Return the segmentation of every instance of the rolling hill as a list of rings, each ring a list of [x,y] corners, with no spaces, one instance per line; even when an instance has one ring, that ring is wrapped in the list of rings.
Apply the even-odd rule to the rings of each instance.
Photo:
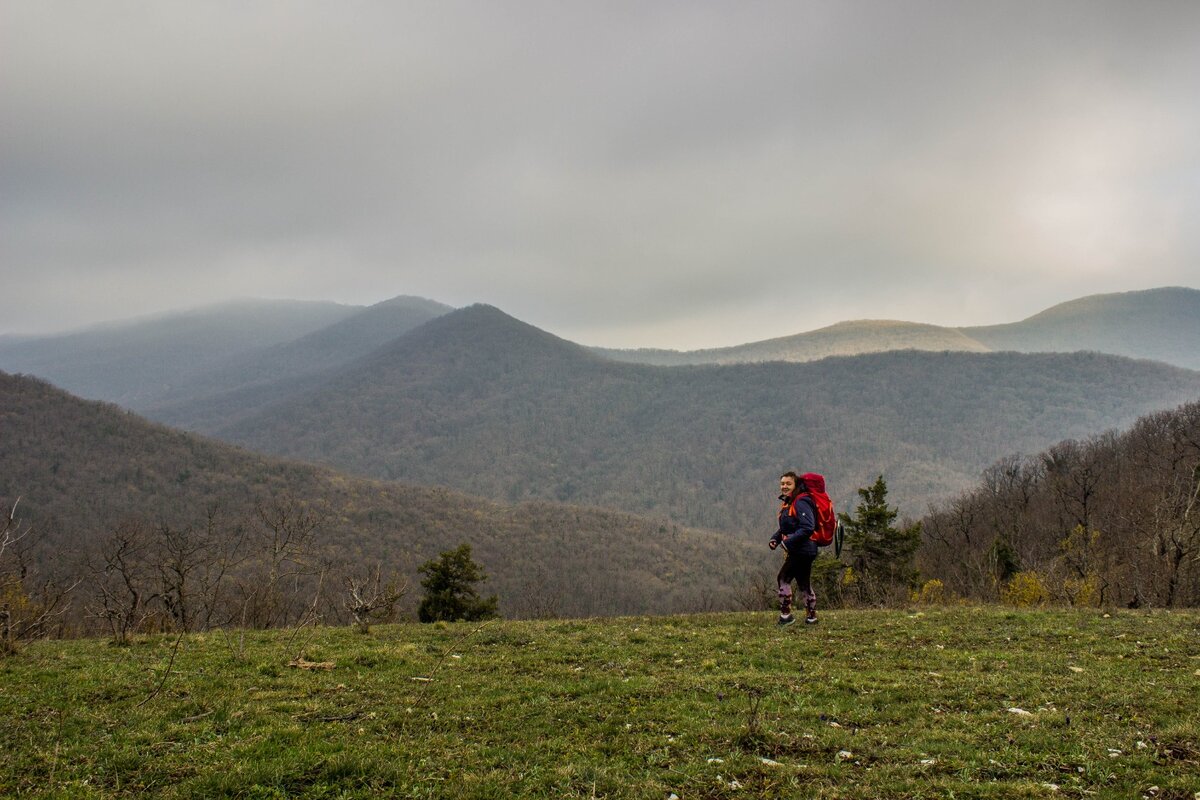
[[[1157,360],[1193,369],[1200,369],[1200,290],[1174,287],[1115,294],[1093,295],[1057,305],[1020,322],[992,326],[961,328],[962,333],[982,343],[991,350],[1048,351],[1056,352],[1086,350]]]
[[[220,438],[266,453],[324,463],[355,474],[432,485],[469,486],[473,493],[510,501],[536,498],[603,506],[670,518],[677,523],[760,537],[769,525],[775,477],[791,466],[822,471],[842,506],[881,472],[905,512],[920,513],[929,501],[952,494],[973,482],[981,469],[1005,454],[1036,451],[1051,443],[1130,423],[1139,415],[1200,396],[1200,374],[1166,365],[1092,353],[1060,354],[893,352],[801,362],[667,368],[617,363],[484,306],[474,306],[437,318],[343,370],[315,389],[216,432]]]
[[[957,330],[933,325],[885,320],[859,320],[838,323],[815,331],[731,347],[685,351],[648,349],[626,350],[593,348],[594,352],[613,360],[664,366],[749,363],[772,361],[806,362],[833,356],[900,350],[986,352],[988,347]]]
[[[516,616],[550,612],[565,615],[664,613],[712,607],[731,607],[757,573],[774,561],[762,546],[753,548],[721,535],[611,511],[546,502],[505,505],[472,496],[476,487],[464,475],[454,483],[471,493],[352,478],[309,465],[269,458],[157,425],[111,405],[81,400],[36,379],[0,374],[0,501],[10,504],[19,496],[24,516],[55,550],[71,554],[84,553],[99,536],[132,517],[179,526],[202,524],[206,510],[217,504],[224,525],[242,524],[258,501],[285,494],[330,510],[322,535],[324,556],[368,565],[378,560],[409,575],[415,587],[414,567],[442,551],[467,541],[491,578],[485,590],[499,594],[502,613]]]
[[[692,351],[593,349],[598,353],[613,360],[660,365],[749,363],[779,360],[800,362],[816,360],[834,355],[849,355],[907,349],[934,351],[986,352],[990,351],[1047,352],[1093,351],[1161,361],[1190,369],[1200,369],[1200,291],[1176,286],[1150,290],[1089,296],[1055,306],[1022,321],[1001,325],[953,328],[907,322],[863,320],[841,323],[807,333],[730,347]]]

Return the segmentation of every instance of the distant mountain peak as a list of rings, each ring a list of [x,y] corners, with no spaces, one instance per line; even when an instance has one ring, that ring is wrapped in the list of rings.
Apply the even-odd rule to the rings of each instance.
[[[597,356],[583,347],[520,320],[489,304],[477,303],[436,317],[396,340],[376,353],[376,357],[391,360],[398,358],[406,359],[415,356],[424,361],[442,354],[454,354],[455,359],[468,358],[477,359],[481,362],[533,359],[599,360]]]
[[[375,303],[367,307],[371,309],[400,308],[404,309],[437,310],[443,313],[451,311],[453,307],[427,298],[410,295],[397,295],[397,296]]]

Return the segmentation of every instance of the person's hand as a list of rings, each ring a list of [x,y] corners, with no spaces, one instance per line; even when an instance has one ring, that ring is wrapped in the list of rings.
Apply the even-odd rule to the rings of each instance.
[[[768,544],[769,549],[773,551],[778,547],[779,543],[777,540],[770,540]]]

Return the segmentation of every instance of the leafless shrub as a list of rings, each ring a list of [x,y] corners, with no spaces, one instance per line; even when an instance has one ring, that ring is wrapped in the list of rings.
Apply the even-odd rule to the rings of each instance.
[[[344,604],[351,615],[353,623],[360,633],[367,634],[372,623],[388,621],[394,615],[396,606],[407,591],[407,584],[394,576],[385,582],[382,575],[382,565],[378,563],[372,573],[347,575],[344,580],[346,593]]]

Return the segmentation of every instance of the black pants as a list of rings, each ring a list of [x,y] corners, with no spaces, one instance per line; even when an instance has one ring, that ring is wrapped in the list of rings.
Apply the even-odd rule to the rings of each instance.
[[[811,585],[811,572],[816,556],[807,554],[789,552],[777,576],[781,615],[786,616],[791,613],[792,597],[791,581],[796,580],[798,590],[804,597],[806,612],[810,616],[816,614],[816,596]]]

